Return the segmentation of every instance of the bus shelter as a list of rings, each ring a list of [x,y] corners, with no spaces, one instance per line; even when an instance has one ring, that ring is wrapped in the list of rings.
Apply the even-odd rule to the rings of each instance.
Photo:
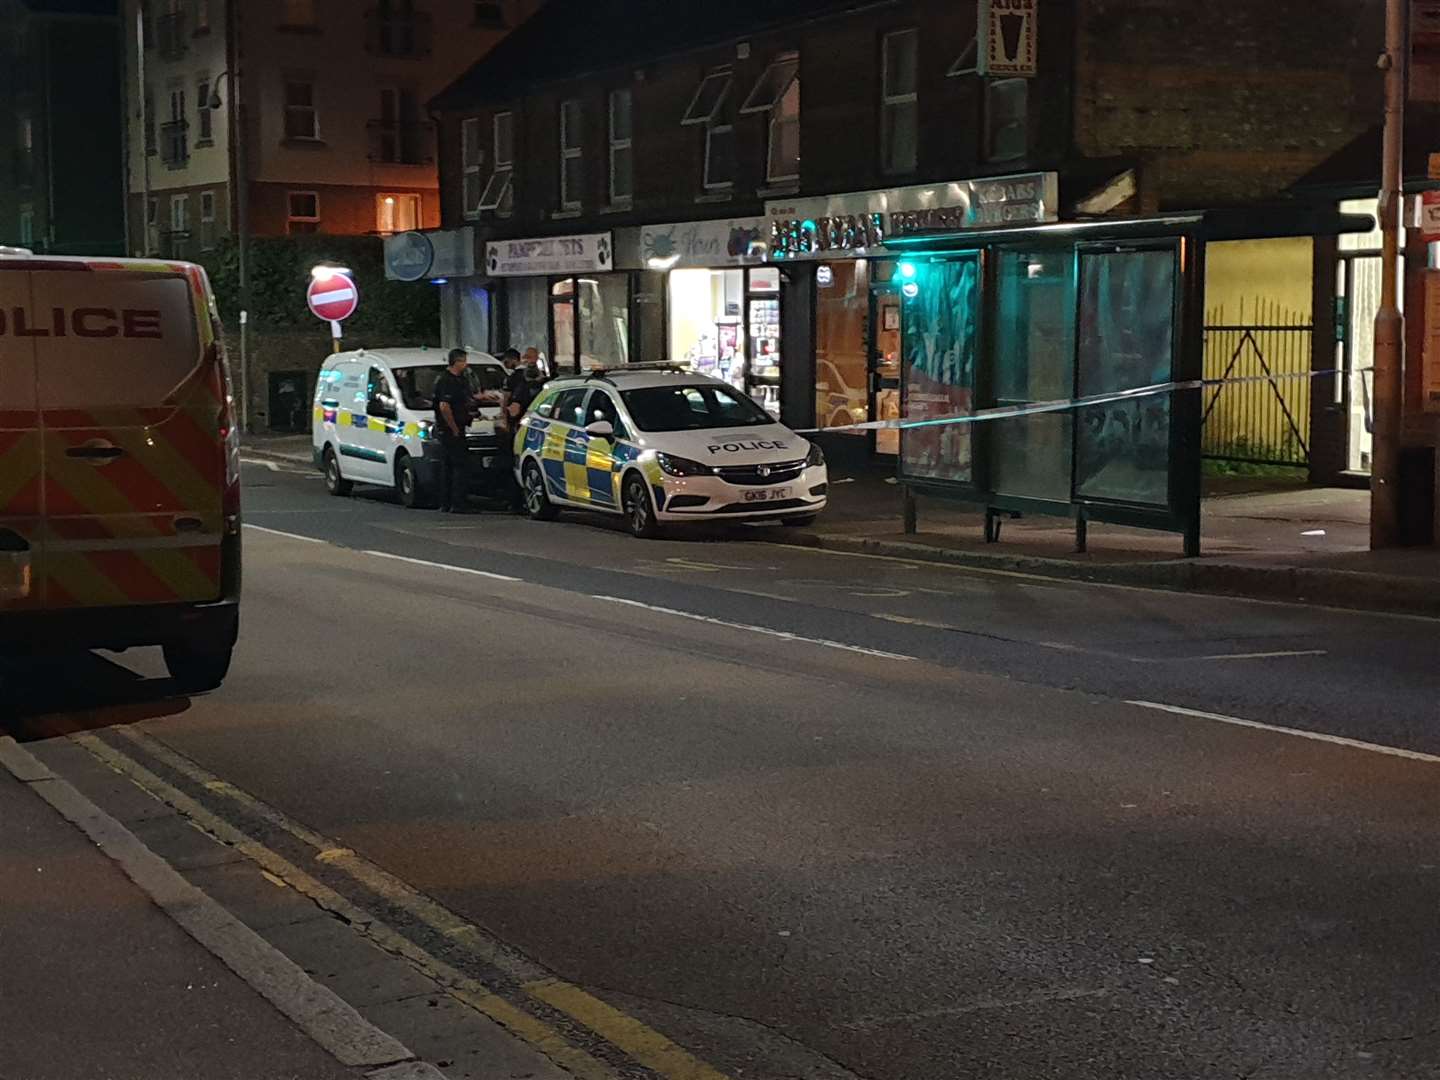
[[[949,497],[985,507],[987,540],[996,540],[1002,517],[1030,513],[1069,516],[1075,520],[1077,549],[1083,550],[1089,520],[1181,533],[1187,557],[1200,552],[1201,452],[1206,245],[1217,241],[1362,232],[1374,227],[1369,217],[1287,206],[926,234],[887,241],[902,253],[903,368],[899,478],[906,491],[906,532],[915,531],[915,494]]]

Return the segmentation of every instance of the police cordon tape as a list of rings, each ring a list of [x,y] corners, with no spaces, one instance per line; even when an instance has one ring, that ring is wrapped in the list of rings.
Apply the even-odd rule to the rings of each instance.
[[[874,421],[856,424],[822,428],[796,429],[798,434],[804,435],[853,431],[907,430],[929,427],[968,424],[1073,410],[1100,405],[1140,399],[1178,391],[1263,382],[1270,383],[1348,374],[1340,369],[1325,369],[1320,371],[1170,382],[1088,396],[985,409],[970,413],[914,420],[901,419]],[[1355,368],[1348,373],[1352,376],[1374,371],[1373,367]]]

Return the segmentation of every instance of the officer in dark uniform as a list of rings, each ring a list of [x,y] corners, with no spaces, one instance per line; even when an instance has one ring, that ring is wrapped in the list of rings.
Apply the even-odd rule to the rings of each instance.
[[[474,394],[465,373],[468,363],[467,351],[456,348],[448,354],[448,370],[436,380],[434,391],[435,423],[442,450],[442,477],[439,509],[443,512],[465,513],[469,482],[469,463],[466,434],[474,415]]]

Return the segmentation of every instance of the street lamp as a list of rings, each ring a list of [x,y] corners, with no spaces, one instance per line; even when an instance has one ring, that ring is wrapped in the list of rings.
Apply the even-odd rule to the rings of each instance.
[[[224,105],[218,89],[222,80],[229,78],[231,105],[228,120],[228,127],[233,165],[232,190],[235,202],[238,274],[238,297],[240,345],[240,422],[242,432],[249,434],[248,413],[250,394],[248,363],[248,313],[249,295],[248,262],[249,233],[248,224],[248,175],[246,167],[246,144],[240,79],[238,69],[227,69],[215,78],[207,104],[212,111]]]

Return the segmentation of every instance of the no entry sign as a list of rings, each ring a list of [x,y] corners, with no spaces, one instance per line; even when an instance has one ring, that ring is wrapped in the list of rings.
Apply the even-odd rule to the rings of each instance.
[[[331,275],[313,277],[307,289],[307,303],[310,309],[318,318],[332,323],[339,322],[351,316],[358,307],[358,290],[351,278],[346,274],[336,273]]]

